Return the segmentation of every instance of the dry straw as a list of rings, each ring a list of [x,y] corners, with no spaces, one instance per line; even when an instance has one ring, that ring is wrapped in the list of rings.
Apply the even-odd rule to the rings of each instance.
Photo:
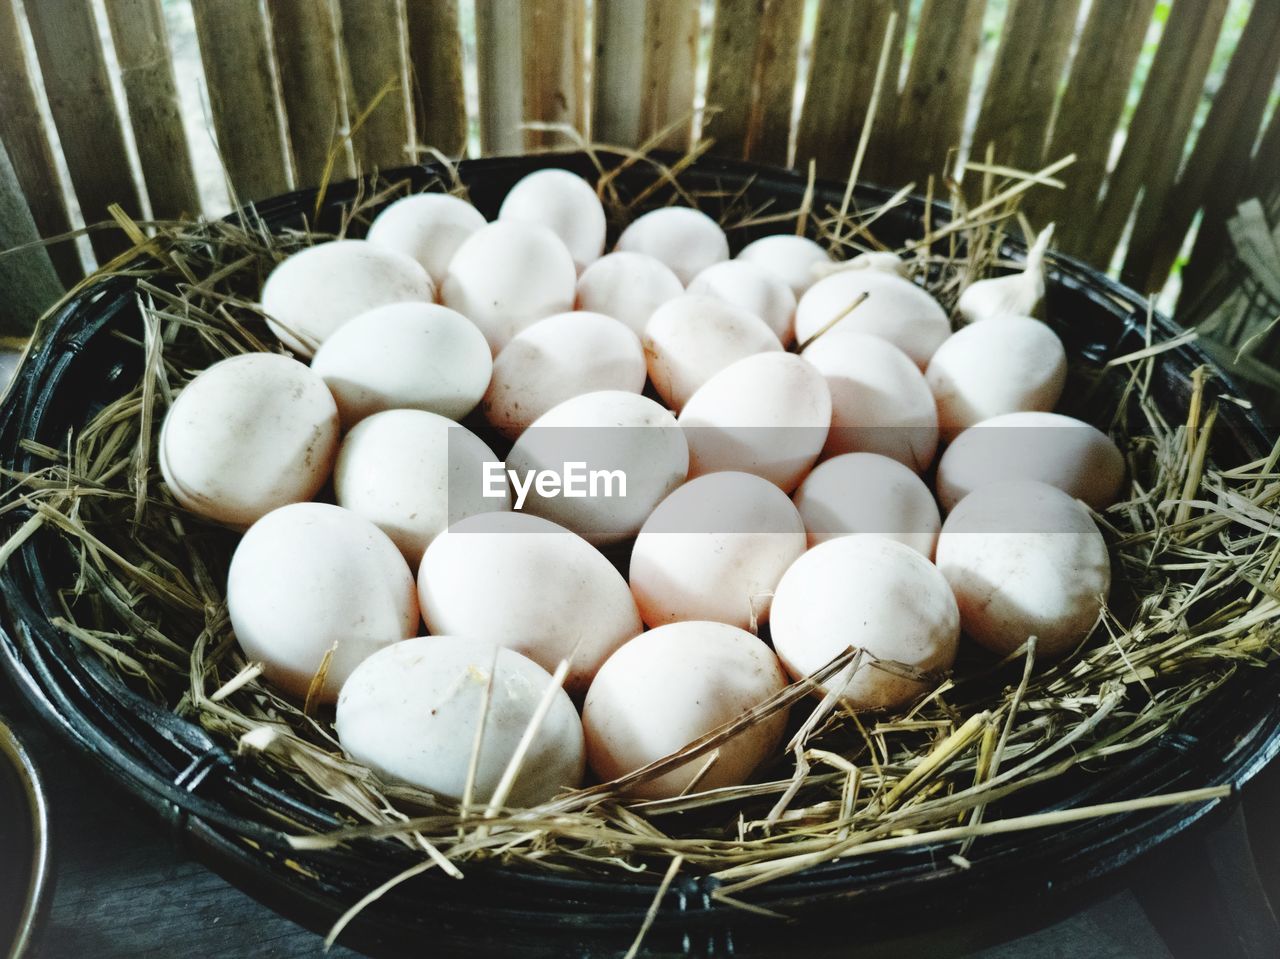
[[[57,448],[26,444],[44,468],[10,479],[0,512],[32,511],[0,552],[3,561],[42,526],[56,529],[76,558],[77,576],[62,584],[53,625],[114,668],[124,681],[209,731],[241,757],[289,778],[304,798],[340,812],[351,825],[331,835],[296,834],[297,850],[316,849],[370,836],[420,851],[420,864],[371,893],[357,909],[411,875],[434,870],[460,878],[477,858],[576,874],[643,873],[667,887],[680,871],[718,876],[717,898],[736,905],[747,890],[832,860],[948,842],[958,861],[986,836],[1222,796],[1216,788],[1045,813],[1015,814],[1005,800],[1021,791],[1147,746],[1243,668],[1264,665],[1276,655],[1280,607],[1277,453],[1252,463],[1218,463],[1212,454],[1217,395],[1212,377],[1197,374],[1190,408],[1175,422],[1156,406],[1149,385],[1168,345],[1155,343],[1088,375],[1129,463],[1126,498],[1098,518],[1113,551],[1116,586],[1093,639],[1064,661],[1037,663],[1034,639],[1000,665],[971,656],[910,709],[890,715],[860,714],[802,682],[742,718],[623,781],[568,792],[533,810],[459,805],[385,783],[342,755],[325,708],[307,709],[272,690],[234,644],[222,590],[234,536],[179,509],[157,476],[154,441],[172,398],[194,374],[222,356],[279,348],[254,301],[269,269],[292,251],[329,237],[302,230],[272,232],[250,211],[226,222],[125,225],[137,244],[102,272],[134,277],[142,320],[131,340],[143,361],[139,381]],[[799,210],[749,205],[747,192],[698,194],[679,181],[698,151],[670,164],[633,150],[585,145],[599,172],[600,194],[618,223],[661,194],[715,212],[730,231],[765,224],[810,231],[840,257],[883,249],[872,228],[908,191],[873,209],[813,206],[811,188]],[[984,185],[972,207],[956,183],[926,184],[927,195],[949,195],[954,213],[900,251],[912,273],[949,308],[964,285],[998,268],[997,253],[1027,188],[1054,188],[1064,160],[1032,175],[981,163],[968,168]],[[794,738],[750,784],[634,804],[619,798],[619,786],[659,774],[677,763],[713,763],[716,747],[735,732],[780,709],[792,709]],[[407,185],[378,181],[346,206],[337,233],[342,234]],[[857,667],[903,669],[850,650],[823,669],[818,681]],[[621,172],[635,168],[652,170],[652,187],[629,195],[618,186]],[[451,169],[436,186],[462,192]]]

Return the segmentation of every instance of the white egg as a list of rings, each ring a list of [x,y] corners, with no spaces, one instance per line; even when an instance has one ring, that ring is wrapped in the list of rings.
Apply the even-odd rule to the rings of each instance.
[[[341,745],[353,759],[371,768],[385,782],[410,784],[456,802],[463,799],[475,754],[471,801],[478,806],[490,802],[554,678],[547,671],[516,652],[481,641],[444,636],[412,638],[377,652],[360,664],[343,687],[337,704],[335,728]],[[506,807],[528,807],[544,802],[563,789],[579,786],[584,769],[584,742],[581,721],[567,693],[557,689],[534,734],[506,800]]]
[[[418,587],[424,618],[431,633],[489,640],[518,651],[551,672],[565,659],[572,663],[565,686],[571,695],[583,695],[600,666],[619,647],[644,629],[624,578],[602,554],[576,534],[542,518],[519,512],[477,514],[452,526],[429,546],[419,570]]]
[[[660,627],[639,636],[615,652],[600,670],[584,702],[583,719],[589,765],[601,780],[611,781],[667,756],[765,702],[786,687],[787,679],[776,657],[760,639],[740,629],[717,622],[683,622]],[[654,799],[742,784],[777,748],[787,725],[785,709],[717,746],[714,762],[707,766],[711,753],[698,757],[662,775],[627,789],[627,796]]]
[[[1067,362],[1063,343],[1047,325],[1032,318],[1011,316],[992,319],[963,328],[944,341],[930,361],[925,375],[937,402],[940,431],[945,439],[952,440],[961,430],[994,416],[1019,411],[1051,411],[1059,400],[1066,382]]]
[[[816,242],[808,238],[789,234],[777,234],[763,237],[745,246],[737,255],[738,260],[756,264],[770,272],[790,287],[798,301],[817,279],[814,267],[832,262],[828,252]]]
[[[793,499],[805,525],[810,546],[838,537],[853,534],[869,534],[883,536],[909,546],[927,558],[932,558],[941,521],[938,507],[930,490],[916,473],[896,460],[873,453],[850,453],[834,457],[817,466],[802,482]]]
[[[458,248],[466,238],[486,224],[484,216],[469,203],[458,197],[442,193],[424,193],[404,197],[391,203],[374,218],[366,237],[371,244],[410,256],[426,270],[437,287],[443,283],[449,263]]]
[[[750,629],[768,619],[773,591],[785,571],[806,549],[804,525],[790,500],[774,483],[743,472],[718,472],[691,480],[662,501],[643,525],[632,550],[629,576],[631,589],[644,622],[652,627],[679,621],[708,620]]]
[[[292,352],[309,358],[322,342],[348,320],[375,307],[403,301],[433,302],[436,290],[430,276],[415,259],[362,240],[337,240],[318,244],[290,255],[273,269],[262,288],[261,305],[270,328]]]
[[[685,294],[664,304],[653,313],[642,338],[648,364],[649,376],[658,394],[677,412],[697,389],[718,372],[737,360],[762,352],[783,350],[781,343],[760,317],[713,297],[694,294]]]
[[[710,378],[686,403],[678,419],[689,444],[691,477],[726,470],[736,470],[761,476],[790,494],[809,471],[825,444],[832,417],[831,395],[823,375],[805,359],[786,352],[767,352],[737,360]]]
[[[348,321],[326,340],[315,354],[310,367],[324,379],[337,401],[343,427],[348,430],[364,417],[390,409],[421,409],[459,421],[476,407],[489,384],[493,361],[486,339],[476,326],[460,314],[438,304],[398,303],[375,308]]]
[[[560,403],[535,421],[516,441],[507,458],[507,468],[517,473],[512,482],[517,507],[566,527],[596,545],[615,543],[635,535],[658,503],[687,478],[690,453],[685,436],[671,413],[649,398],[632,393],[612,390],[583,394]],[[534,477],[545,471],[559,482],[540,488]]]
[[[803,351],[802,356],[825,376],[832,398],[832,424],[823,453],[828,457],[850,452],[872,452],[888,456],[919,472],[928,468],[936,452],[938,437],[936,404],[922,373],[906,354],[888,341],[845,327],[836,327],[821,336]]]
[[[492,379],[484,399],[484,412],[488,422],[504,435],[514,438],[551,408],[574,396],[606,389],[641,393],[648,373],[640,340],[625,324],[602,314],[582,311],[560,314],[536,322],[517,334],[495,359]]]
[[[739,259],[714,264],[697,275],[688,286],[689,293],[710,295],[761,317],[785,346],[794,339],[794,325],[796,298],[790,287],[780,280],[762,265]]]
[[[312,498],[327,481],[339,443],[338,406],[321,378],[300,362],[278,354],[252,353],[221,360],[204,370],[182,389],[166,416],[158,444],[161,472],[177,503],[196,514],[236,528],[244,528],[274,508]]]
[[[565,243],[579,273],[602,255],[606,232],[606,215],[596,191],[582,178],[566,170],[550,168],[530,173],[515,184],[505,198],[497,216],[501,220],[521,221],[548,227]]]
[[[908,355],[916,365],[923,369],[939,346],[952,333],[949,320],[940,305],[926,292],[908,280],[877,270],[851,270],[837,273],[819,281],[801,298],[797,307],[795,327],[797,340],[802,344],[825,329],[849,330],[880,337],[892,343]],[[867,298],[854,307],[864,293]]]
[[[1001,480],[1023,479],[1040,481],[1058,487],[1100,512],[1117,501],[1125,477],[1124,457],[1110,437],[1091,425],[1069,416],[1046,412],[1022,412],[999,415],[983,421],[960,433],[939,459],[936,487],[943,510],[951,510],[973,490]]]
[[[1000,656],[1014,652],[1033,634],[1037,639],[1036,656],[1057,657],[1068,653],[1087,637],[1098,619],[1110,585],[1110,564],[1106,543],[1085,506],[1055,487],[1034,481],[1012,480],[986,485],[965,497],[945,520],[937,545],[937,564],[956,596],[965,633]]]
[[[486,496],[485,463],[499,464],[500,460],[476,434],[443,416],[419,410],[392,410],[372,415],[358,423],[343,440],[334,469],[334,488],[338,504],[376,524],[394,541],[412,567],[417,566],[426,548],[446,527],[466,517],[482,512],[511,509],[510,497],[504,485],[498,495]]]
[[[915,549],[881,536],[852,534],[817,545],[790,567],[776,589],[770,630],[776,652],[787,670],[797,680],[812,674],[850,647],[864,651],[863,657],[828,681],[824,688],[839,688],[846,702],[858,709],[902,707],[931,689],[955,660],[960,632],[960,619],[955,598],[942,574]]]
[[[729,245],[724,231],[717,222],[701,211],[683,207],[667,207],[644,214],[636,219],[622,232],[616,246],[619,251],[644,253],[653,256],[668,266],[685,285],[709,265],[729,259]]]
[[[272,511],[251,526],[236,548],[229,569],[226,598],[231,625],[247,659],[262,663],[265,677],[288,694],[304,698],[326,655],[333,653],[318,698],[332,703],[346,678],[369,654],[418,633],[419,615],[412,574],[394,543],[372,523],[336,505],[300,502]]]
[[[651,316],[658,307],[682,294],[685,288],[673,271],[659,260],[646,254],[626,252],[613,252],[599,259],[585,269],[577,282],[577,306],[579,310],[598,312],[612,317],[626,324],[638,335],[642,335]]]
[[[509,220],[491,223],[471,234],[459,247],[449,265],[442,287],[442,302],[474,322],[485,335],[495,356],[517,332],[545,317],[571,310],[575,299],[577,271],[568,249],[556,234],[544,226]]]

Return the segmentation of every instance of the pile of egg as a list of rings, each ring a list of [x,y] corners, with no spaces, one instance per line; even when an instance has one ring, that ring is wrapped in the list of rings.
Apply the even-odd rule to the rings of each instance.
[[[226,603],[241,650],[284,695],[336,703],[336,731],[345,751],[384,777],[450,798],[532,805],[592,775],[608,781],[656,761],[760,704],[853,646],[864,654],[829,682],[853,709],[885,709],[912,703],[952,666],[962,634],[1002,656],[1036,636],[1038,658],[1064,656],[1091,634],[1110,585],[1109,553],[1091,514],[1116,500],[1125,470],[1118,448],[1096,428],[1053,412],[1064,386],[1067,358],[1057,335],[1029,315],[984,315],[981,304],[1011,299],[974,283],[957,333],[943,309],[886,254],[837,265],[815,241],[793,235],[764,236],[736,254],[718,223],[698,210],[670,206],[637,217],[605,256],[606,216],[595,189],[572,172],[547,168],[516,183],[492,223],[458,197],[430,192],[390,203],[363,238],[322,242],[283,259],[265,280],[260,307],[288,352],[238,355],[203,370],[175,398],[159,439],[158,460],[169,490],[183,508],[243,532],[230,567]],[[495,441],[512,440],[508,468],[577,459],[626,471],[627,496],[568,499],[532,490],[518,511],[508,488],[482,496],[476,476],[497,455],[462,419]],[[741,783],[777,748],[788,718],[778,711],[705,756],[631,787],[632,796],[659,797]],[[630,550],[627,576],[600,550]]]

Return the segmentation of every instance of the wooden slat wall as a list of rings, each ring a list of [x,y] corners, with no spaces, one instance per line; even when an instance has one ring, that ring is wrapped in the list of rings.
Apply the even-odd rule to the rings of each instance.
[[[348,113],[353,126],[357,118],[369,111],[363,123],[352,137],[358,167],[364,171],[401,166],[409,162],[409,137],[406,92],[403,81],[405,66],[402,56],[401,21],[396,0],[340,0],[343,41],[346,53],[350,86]]]
[[[707,106],[720,111],[704,123],[704,134],[714,137],[716,154],[786,165],[803,5],[803,0],[717,0],[706,97]]]
[[[1081,0],[1011,0],[975,130],[972,153],[983,157],[989,144],[995,144],[995,161],[1026,170],[1037,169],[1043,158],[1049,124],[1075,27]]]
[[[681,0],[651,0],[647,3],[637,3],[632,0],[597,0],[594,15],[593,103],[592,134],[597,141],[627,145],[641,144],[683,120],[683,128],[674,129],[660,144],[671,149],[684,149],[689,145],[700,25],[697,5]]]
[[[410,72],[410,91],[415,110],[417,142],[433,147],[452,157],[460,157],[467,147],[468,125],[463,78],[463,55],[456,0],[406,0],[406,23]]]
[[[160,219],[174,219],[199,212],[200,205],[181,113],[167,32],[160,0],[110,0],[105,8],[127,100],[129,116],[136,143],[140,144],[139,159],[153,216]]]
[[[1063,174],[1068,190],[1042,192],[1030,198],[1029,213],[1038,228],[1049,222],[1056,222],[1055,244],[1064,251],[1076,253],[1084,247],[1094,222],[1092,206],[1079,200],[1097,196],[1104,181],[1116,128],[1120,120],[1137,62],[1153,18],[1154,0],[1126,0],[1122,3],[1094,2],[1070,71],[1045,160],[1052,161],[1074,152],[1078,160]]]
[[[138,190],[129,164],[124,137],[114,99],[90,0],[42,0],[24,5],[42,71],[44,86],[84,222],[91,225],[109,220],[108,205],[118,203],[131,217],[140,218],[142,213]],[[107,259],[130,246],[126,237],[118,229],[95,230],[89,235],[98,260]]]
[[[948,154],[960,144],[977,55],[981,44],[983,19],[988,0],[927,0],[922,10],[916,42],[900,104],[897,126],[891,147],[895,162],[895,173],[888,185],[899,186],[912,181],[923,191],[930,175],[939,176],[951,171],[946,170]]]
[[[256,0],[191,0],[220,154],[238,200],[245,202],[264,198],[290,189],[289,165],[282,146],[283,136],[271,71],[271,57],[267,31]]]
[[[23,47],[14,0],[0,0],[0,105],[0,138],[7,150],[17,182],[21,188],[40,236],[47,239],[70,232],[71,224],[56,172],[54,156],[41,118],[35,89]],[[66,241],[49,246],[49,252],[59,276],[64,284],[71,285],[83,275],[83,268],[74,241]]]
[[[797,132],[796,165],[803,167],[812,158],[820,176],[846,177],[871,97],[881,49],[891,13],[898,14],[887,77],[898,77],[908,9],[907,0],[866,0],[854,4],[843,0],[821,0],[803,106]],[[877,159],[891,151],[892,130],[877,120],[867,157],[875,167]],[[891,95],[885,98],[891,106],[896,99]],[[893,115],[881,109],[880,118]]]
[[[1203,208],[1203,228],[1184,278],[1188,291],[1204,290],[1225,247],[1225,221],[1245,195],[1280,196],[1280,121],[1273,123],[1256,158],[1253,147],[1280,62],[1280,3],[1258,0],[1188,161],[1184,149],[1230,0],[1175,0],[1117,164],[1106,172],[1112,144],[1156,0],[1093,0],[1070,71],[1067,62],[1082,0],[1011,0],[972,142],[975,156],[994,142],[997,161],[1029,169],[1071,151],[1079,155],[1066,193],[1031,198],[1033,222],[1058,221],[1058,246],[1102,264],[1110,257],[1138,200],[1124,277],[1147,290],[1160,286],[1188,227]],[[420,142],[460,156],[468,135],[458,0],[268,0],[265,20],[258,0],[191,0],[221,155],[239,199],[249,200],[319,181],[341,123],[352,121],[391,80],[397,84],[353,139],[363,169],[408,163]],[[524,120],[568,124],[599,140],[636,145],[692,111],[699,44],[699,4],[690,0],[594,0],[592,115],[588,124],[585,59],[586,0],[475,0],[481,151],[498,154],[565,143],[557,134],[520,129]],[[820,0],[804,105],[796,128],[795,163],[815,159],[821,175],[844,177],[859,139],[890,15],[897,16],[885,85],[863,177],[896,186],[937,174],[962,136],[988,0],[922,0],[905,86],[896,89],[913,0]],[[138,216],[141,203],[90,0],[27,0],[25,6],[55,124],[86,221],[101,221],[113,200]],[[708,71],[707,104],[721,108],[705,127],[720,153],[771,163],[787,163],[804,0],[717,0]],[[109,0],[106,6],[147,191],[157,216],[195,212],[198,203],[160,0]],[[47,236],[67,231],[69,220],[24,52],[15,0],[0,0],[0,132],[39,231]],[[63,280],[74,281],[80,266],[72,243],[52,251]],[[92,237],[100,258],[122,247],[118,232]],[[664,144],[687,147],[691,131],[681,127]],[[333,176],[353,171],[342,150]]]
[[[268,8],[297,186],[312,186],[320,183],[343,121],[342,61],[336,7],[333,0],[269,0]],[[354,171],[347,148],[336,153],[332,176],[339,179],[351,176]]]
[[[1212,227],[1214,215],[1222,209],[1214,194],[1233,199],[1248,162],[1280,59],[1280,3],[1256,3],[1184,170],[1164,203],[1157,206],[1144,199],[1139,208],[1122,274],[1126,281],[1142,292],[1162,287],[1198,209],[1207,200],[1212,206],[1205,223]]]
[[[1192,123],[1230,0],[1179,0],[1173,4],[1117,163],[1108,179],[1105,194],[1095,209],[1090,233],[1076,250],[1090,262],[1107,266],[1131,216],[1135,200],[1141,192],[1143,204],[1159,210],[1166,201],[1182,159],[1185,142]]]

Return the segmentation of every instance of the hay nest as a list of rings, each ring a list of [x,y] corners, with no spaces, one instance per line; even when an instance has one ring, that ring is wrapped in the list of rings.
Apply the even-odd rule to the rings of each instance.
[[[971,652],[928,695],[898,714],[858,714],[804,682],[670,758],[627,777],[628,782],[712,753],[718,742],[775,710],[792,707],[792,737],[750,784],[646,802],[623,802],[616,783],[591,785],[529,810],[451,804],[412,789],[384,784],[342,754],[327,710],[280,697],[243,658],[229,627],[222,589],[236,536],[179,509],[160,479],[155,460],[158,427],[177,391],[211,362],[242,352],[280,349],[255,302],[265,276],[285,255],[320,240],[361,230],[376,209],[408,186],[375,177],[344,209],[335,235],[303,229],[272,233],[251,209],[223,222],[138,225],[119,218],[137,245],[88,282],[110,275],[132,277],[142,318],[131,346],[143,357],[141,376],[57,449],[23,441],[46,465],[33,473],[8,477],[0,508],[7,516],[28,516],[0,552],[4,562],[40,527],[55,527],[75,557],[76,576],[59,584],[56,628],[103,659],[127,684],[214,735],[248,765],[291,782],[304,800],[340,812],[349,826],[334,834],[293,836],[300,850],[375,836],[419,850],[422,863],[393,881],[433,868],[458,876],[476,858],[576,874],[645,873],[657,884],[655,905],[678,871],[715,875],[721,882],[714,895],[732,904],[743,891],[834,859],[949,841],[959,862],[978,837],[1161,804],[1215,798],[1220,788],[1047,813],[1018,809],[1017,793],[1150,744],[1242,669],[1269,663],[1280,646],[1276,452],[1256,463],[1218,463],[1212,449],[1218,397],[1210,375],[1198,370],[1188,410],[1171,422],[1149,395],[1162,352],[1186,340],[1157,344],[1073,375],[1087,383],[1095,423],[1110,430],[1129,460],[1125,499],[1097,518],[1112,550],[1115,579],[1111,601],[1091,640],[1065,660],[1038,664],[1033,640],[1002,662]],[[734,233],[763,226],[815,236],[839,259],[886,248],[875,238],[876,221],[907,195],[905,190],[877,209],[811,208],[811,189],[799,209],[749,208],[743,195],[701,194],[684,189],[680,176],[698,154],[666,162],[632,151],[588,148],[600,173],[599,190],[616,226],[658,200],[704,207]],[[965,284],[1006,267],[996,256],[1028,188],[1051,188],[1064,161],[1032,176],[983,164],[971,167],[981,198],[967,205],[957,184],[943,183],[952,211],[900,252],[915,277],[949,308]],[[639,166],[652,170],[652,188],[628,194],[617,186],[620,172]],[[452,168],[443,165],[434,188],[466,193]],[[822,672],[831,677],[863,655],[850,649]]]

